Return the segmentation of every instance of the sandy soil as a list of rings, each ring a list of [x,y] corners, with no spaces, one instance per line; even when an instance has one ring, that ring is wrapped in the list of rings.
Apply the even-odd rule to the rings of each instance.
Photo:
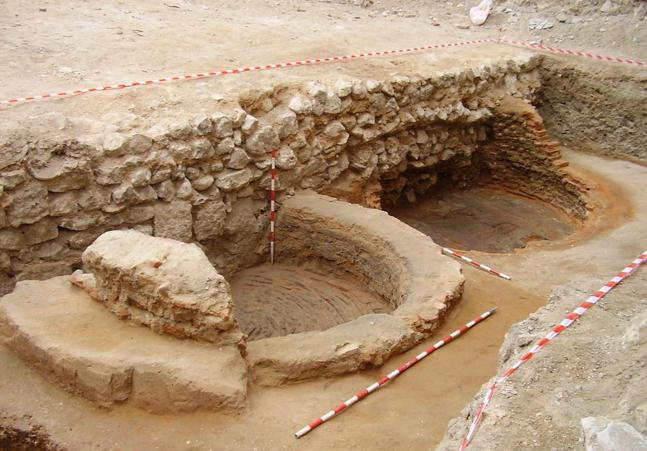
[[[643,59],[647,58],[647,32],[641,12],[619,15],[596,13],[584,16],[570,12],[553,1],[519,6],[514,2],[498,3],[489,21],[483,27],[459,28],[467,25],[470,2],[405,0],[351,1],[246,0],[238,1],[175,0],[167,2],[110,0],[85,2],[44,0],[36,4],[14,0],[0,0],[0,60],[5,62],[0,68],[0,98],[5,98],[208,70],[269,63],[363,51],[404,48],[413,46],[478,38],[508,36]],[[261,83],[294,80],[304,76],[324,79],[331,74],[369,77],[379,72],[395,73],[410,70],[421,62],[441,69],[458,65],[473,59],[519,53],[519,49],[503,46],[480,46],[460,50],[461,58],[457,59],[455,49],[411,55],[251,74],[88,95],[62,102],[58,100],[23,105],[0,113],[8,121],[38,116],[40,122],[49,120],[77,136],[97,126],[90,118],[103,118],[128,122],[135,128],[138,121],[126,120],[130,113],[143,117],[167,114],[197,114],[204,108],[222,107],[227,101],[227,92],[256,87]],[[544,16],[555,24],[552,28],[538,31],[529,29],[529,20]],[[67,124],[60,116],[51,116],[55,110],[70,118]],[[566,15],[566,22],[557,21],[559,14]]]
[[[234,301],[235,315],[243,332],[249,335],[250,339],[257,339],[315,330],[323,330],[351,320],[368,313],[388,313],[391,309],[386,302],[349,276],[338,275],[334,276],[326,275],[324,269],[314,270],[279,263],[258,266],[244,270],[234,276],[230,282]]]
[[[402,205],[389,209],[389,213],[431,237],[437,244],[463,250],[474,250],[486,252],[510,252],[518,248],[525,248],[529,241],[558,240],[571,234],[576,226],[570,219],[558,210],[544,203],[504,192],[481,188],[449,193],[420,200],[416,204]]]

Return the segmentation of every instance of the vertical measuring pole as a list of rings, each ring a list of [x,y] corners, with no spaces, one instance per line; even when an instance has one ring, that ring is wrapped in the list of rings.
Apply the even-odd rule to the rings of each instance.
[[[275,256],[275,231],[276,209],[276,182],[277,178],[276,161],[276,149],[272,149],[271,154],[271,164],[270,187],[270,232],[269,236],[270,244],[270,263],[273,264]]]

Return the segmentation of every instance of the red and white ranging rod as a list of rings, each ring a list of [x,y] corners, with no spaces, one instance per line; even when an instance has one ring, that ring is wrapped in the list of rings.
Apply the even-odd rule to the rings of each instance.
[[[492,308],[466,324],[413,358],[381,379],[342,403],[338,406],[312,422],[295,433],[295,438],[300,438],[307,434],[325,422],[336,416],[357,402],[363,399],[388,383],[440,348],[462,335],[494,313],[497,308]]]
[[[475,415],[466,436],[461,443],[459,450],[463,451],[469,446],[476,432],[485,411],[492,399],[496,389],[516,372],[518,368],[530,360],[536,355],[555,338],[570,326],[614,288],[633,273],[639,266],[647,261],[647,249],[630,264],[597,291],[590,296],[574,310],[566,316],[566,318],[552,329],[546,336],[538,341],[532,349],[520,357],[518,361],[511,367],[497,380],[489,387],[480,406]]]
[[[276,209],[276,182],[277,178],[276,159],[276,149],[272,149],[271,154],[271,163],[270,186],[270,232],[269,236],[270,244],[270,263],[273,264],[275,255],[275,231]]]
[[[508,275],[500,272],[486,265],[480,263],[470,258],[457,252],[445,247],[442,248],[442,253],[447,254],[468,263],[473,266],[484,271],[497,276],[506,280],[511,280],[511,277]]]

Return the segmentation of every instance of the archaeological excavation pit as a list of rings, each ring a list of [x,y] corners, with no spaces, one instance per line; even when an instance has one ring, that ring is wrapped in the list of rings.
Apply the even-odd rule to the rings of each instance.
[[[244,408],[249,384],[275,386],[373,368],[431,336],[461,296],[464,282],[459,263],[441,254],[440,244],[493,252],[509,252],[535,239],[560,239],[585,222],[588,210],[585,183],[571,172],[533,105],[541,85],[539,57],[523,54],[511,59],[448,72],[385,76],[383,80],[341,79],[248,90],[217,110],[204,110],[180,124],[159,110],[137,120],[147,123],[128,135],[111,126],[108,133],[80,138],[63,134],[34,138],[18,134],[3,145],[12,159],[3,167],[5,227],[0,232],[5,268],[3,290],[10,293],[0,304],[0,330],[7,345],[51,379],[103,406],[126,402],[156,412]],[[276,264],[268,264],[270,149],[277,149]],[[461,217],[482,209],[490,204],[493,218],[510,215],[499,223],[483,220],[486,228],[471,230]],[[482,240],[483,233],[508,236],[506,240]],[[77,340],[81,330],[88,340]]]

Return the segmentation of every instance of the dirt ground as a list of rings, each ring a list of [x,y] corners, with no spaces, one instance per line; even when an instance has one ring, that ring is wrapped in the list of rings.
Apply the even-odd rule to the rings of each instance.
[[[435,337],[404,354],[389,360],[383,368],[329,380],[319,380],[277,388],[251,387],[248,409],[238,416],[202,412],[175,416],[153,415],[128,406],[121,406],[109,411],[103,410],[48,383],[3,347],[0,351],[0,410],[15,415],[28,415],[45,428],[55,442],[70,449],[229,449],[430,449],[440,442],[450,419],[456,417],[478,389],[495,371],[499,346],[511,325],[523,319],[545,303],[547,295],[554,287],[582,277],[606,280],[642,251],[636,243],[647,240],[644,223],[647,219],[646,168],[636,164],[573,153],[567,156],[575,167],[596,173],[607,184],[608,202],[616,205],[617,209],[599,213],[598,222],[615,224],[611,229],[597,227],[593,236],[585,233],[543,246],[534,246],[509,254],[489,254],[473,253],[475,257],[511,274],[514,282],[501,280],[469,267],[465,267],[466,289],[464,296]],[[426,347],[438,337],[451,331],[492,306],[500,307],[496,315],[447,348],[440,351],[397,381],[303,439],[296,441],[292,435],[299,428]]]
[[[526,247],[530,241],[558,240],[571,234],[577,226],[562,212],[544,203],[505,192],[482,188],[468,190],[447,193],[421,200],[415,204],[402,205],[388,210],[390,214],[431,237],[439,245],[458,249],[500,253]]]
[[[647,5],[628,8],[629,13],[617,15],[603,12],[590,7],[567,9],[568,2],[495,2],[494,12],[484,26],[464,28],[469,23],[468,11],[473,2],[457,1],[383,0],[369,1],[232,0],[217,1],[184,0],[127,2],[122,0],[78,2],[73,0],[30,2],[1,0],[0,7],[0,60],[5,62],[0,69],[0,99],[87,86],[246,65],[265,64],[303,58],[372,50],[379,50],[503,35],[510,37],[643,59],[647,58],[647,28],[644,21]],[[536,18],[548,20],[553,26],[547,29],[530,30],[529,21]],[[570,1],[570,5],[595,2]],[[216,89],[212,96],[223,94]]]
[[[525,318],[545,303],[548,295],[556,287],[578,279],[605,281],[643,250],[647,241],[647,167],[623,161],[612,161],[573,152],[566,156],[575,168],[597,180],[601,204],[589,228],[553,242],[533,242],[526,248],[509,254],[472,253],[474,257],[512,275],[513,283],[495,278],[466,266],[466,294],[431,340],[391,360],[383,368],[328,380],[317,380],[278,388],[251,387],[248,408],[238,416],[201,412],[181,415],[156,415],[125,405],[108,412],[47,382],[0,345],[0,415],[23,418],[42,426],[52,441],[70,450],[431,449],[439,443],[450,419],[456,417],[497,367],[497,352],[511,325]],[[490,21],[483,27],[467,27],[467,11],[472,2],[403,0],[353,2],[278,0],[129,2],[115,0],[79,2],[73,0],[31,2],[0,0],[0,99],[78,87],[259,63],[502,35],[647,60],[645,4],[633,3],[621,13],[601,12],[603,2],[589,2],[594,6],[574,8],[583,2],[498,2]],[[499,306],[496,315],[386,388],[306,437],[296,442],[292,434],[308,422],[418,353],[439,338],[492,306]],[[237,83],[253,82],[214,80],[161,89],[132,90],[121,102],[136,113],[141,100],[164,93],[162,100],[172,113],[178,97],[192,89],[208,92],[212,102],[217,105],[223,93]],[[55,102],[21,106],[0,112],[0,121],[49,113]],[[312,79],[327,72],[370,73],[374,65],[355,62],[345,66],[320,66],[300,69],[301,73],[310,70]],[[99,111],[105,94],[82,96],[69,104],[78,114]],[[543,30],[529,30],[529,19],[545,19],[553,26]],[[390,70],[396,70],[406,58],[433,58],[431,55],[389,59]],[[446,51],[448,64],[464,54]],[[466,50],[465,54],[478,54],[478,50]]]

